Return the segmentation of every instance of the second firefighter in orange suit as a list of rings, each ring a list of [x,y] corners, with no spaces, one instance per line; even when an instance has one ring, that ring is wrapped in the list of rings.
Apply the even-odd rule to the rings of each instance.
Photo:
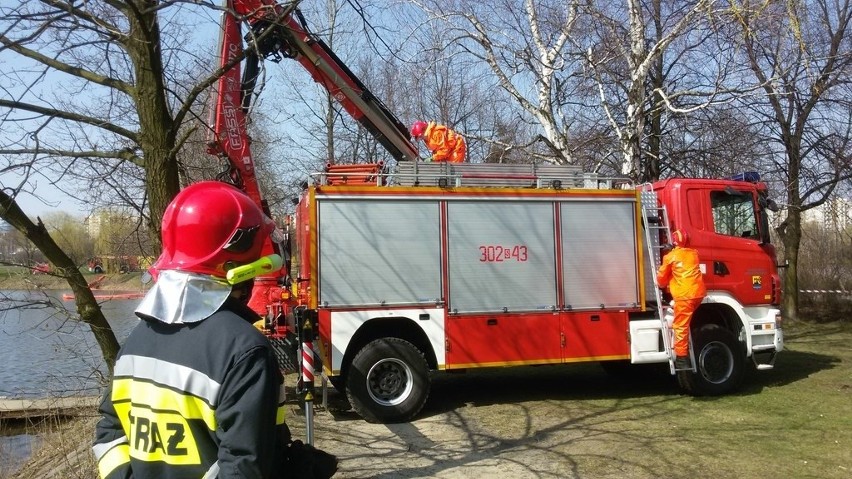
[[[662,288],[667,286],[674,302],[674,313],[673,328],[675,339],[674,348],[677,369],[686,369],[692,367],[688,361],[689,351],[689,338],[690,322],[694,312],[698,308],[706,294],[706,289],[700,267],[698,252],[694,249],[688,247],[688,237],[685,232],[678,230],[673,232],[672,237],[674,248],[664,256],[662,263],[657,274],[657,283]]]
[[[459,134],[446,126],[432,122],[417,121],[412,124],[411,131],[412,138],[422,138],[427,147],[432,153],[432,161],[441,162],[461,163],[465,160],[466,150],[466,144],[464,138]]]

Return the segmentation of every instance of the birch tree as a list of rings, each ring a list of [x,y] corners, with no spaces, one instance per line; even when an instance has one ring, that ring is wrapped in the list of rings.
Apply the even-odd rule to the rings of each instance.
[[[649,110],[661,114],[665,99],[683,95],[683,92],[664,91],[662,56],[672,44],[709,15],[715,0],[701,0],[689,2],[677,2],[670,13],[668,25],[663,23],[660,1],[650,2],[651,9],[646,10],[641,0],[624,0],[623,4],[601,2],[591,6],[588,12],[601,34],[588,38],[594,42],[584,46],[585,58],[597,88],[601,107],[617,140],[621,156],[620,174],[633,179],[650,180],[659,173],[658,165],[645,166],[645,162],[659,162],[659,157],[643,160],[643,152],[648,143],[644,137]],[[648,107],[648,88],[653,67],[659,81],[654,85],[655,105]],[[654,27],[649,33],[649,20]]]
[[[566,78],[577,73],[581,65],[578,58],[569,55],[570,37],[574,32],[578,18],[579,0],[525,0],[522,5],[511,1],[483,2],[463,0],[448,6],[446,2],[425,0],[416,2],[432,20],[441,22],[448,28],[443,38],[444,45],[458,45],[461,50],[487,66],[499,87],[541,131],[539,138],[547,147],[547,153],[534,155],[536,159],[558,164],[572,164],[576,162],[574,155],[578,145],[570,136],[578,105],[572,101],[571,89],[574,84]]]

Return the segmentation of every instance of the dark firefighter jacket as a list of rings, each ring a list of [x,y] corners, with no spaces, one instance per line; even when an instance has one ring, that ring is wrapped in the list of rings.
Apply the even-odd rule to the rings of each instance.
[[[257,316],[241,304],[230,299],[217,312],[202,321],[188,324],[165,324],[153,318],[145,318],[131,334],[122,347],[115,365],[114,378],[101,403],[100,410],[102,417],[97,425],[94,449],[101,478],[171,479],[180,478],[269,478],[279,476],[276,461],[289,435],[284,419],[282,379],[271,347],[266,339],[251,323]]]

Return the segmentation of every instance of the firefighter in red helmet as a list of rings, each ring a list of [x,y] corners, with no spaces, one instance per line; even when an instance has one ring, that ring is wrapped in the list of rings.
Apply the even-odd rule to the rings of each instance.
[[[163,252],[153,267],[158,279],[135,310],[141,321],[124,343],[115,362],[112,382],[101,402],[94,446],[100,477],[106,479],[130,477],[213,477],[272,478],[281,476],[280,451],[290,442],[290,433],[284,420],[282,377],[273,351],[267,339],[252,325],[258,316],[245,305],[251,290],[250,281],[233,285],[225,281],[227,269],[259,260],[265,239],[274,231],[274,224],[243,191],[222,182],[204,181],[185,188],[169,204],[162,220]]]
[[[431,160],[437,162],[443,162],[460,163],[465,161],[466,149],[466,144],[464,138],[459,134],[446,126],[432,122],[417,121],[412,124],[410,131],[412,138],[417,139],[422,139],[432,154]]]
[[[675,339],[674,346],[676,369],[691,369],[689,358],[689,334],[691,318],[706,295],[706,289],[703,279],[697,250],[688,247],[689,241],[687,233],[681,230],[677,230],[672,233],[672,242],[675,247],[664,256],[656,278],[658,285],[662,288],[668,287],[670,293],[674,302],[674,312],[673,327]]]

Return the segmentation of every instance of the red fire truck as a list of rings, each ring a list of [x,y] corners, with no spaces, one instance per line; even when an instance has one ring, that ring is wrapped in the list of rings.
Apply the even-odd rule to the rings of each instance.
[[[258,52],[285,52],[306,67],[397,157],[397,165],[331,165],[314,177],[301,196],[290,240],[298,253],[298,266],[261,279],[251,305],[267,316],[274,339],[311,331],[324,372],[336,388],[345,391],[354,409],[369,422],[409,421],[421,410],[429,394],[431,372],[474,368],[588,362],[666,363],[685,389],[696,395],[723,394],[737,388],[749,363],[759,370],[772,368],[783,341],[779,306],[781,290],[766,214],[773,204],[755,173],[729,179],[669,179],[633,188],[565,166],[419,163],[404,126],[382,107],[344,66],[293,17],[294,13],[261,1],[233,1],[232,8],[249,18]],[[671,228],[685,230],[700,254],[708,295],[692,320],[692,368],[675,370],[665,296],[655,285],[654,274]],[[260,202],[242,117],[248,74],[221,82],[213,151],[233,164],[232,178]],[[240,52],[237,18],[225,14],[224,66]],[[270,245],[269,251],[288,252],[280,245]],[[233,87],[243,84],[242,97]]]
[[[404,421],[420,411],[429,393],[430,371],[593,361],[667,362],[687,391],[700,395],[722,394],[738,387],[749,361],[759,369],[771,369],[776,353],[783,348],[780,313],[780,284],[768,231],[766,186],[761,182],[738,180],[671,179],[629,190],[560,167],[401,163],[388,185],[381,174],[365,173],[376,185],[357,184],[352,173],[327,172],[303,193],[297,212],[296,228],[300,259],[297,279],[303,314],[317,319],[323,365],[334,386],[346,391],[354,410],[370,421]],[[687,231],[700,254],[708,295],[692,320],[694,366],[677,372],[671,362],[670,333],[665,316],[665,303],[654,281],[662,243],[670,226]]]

